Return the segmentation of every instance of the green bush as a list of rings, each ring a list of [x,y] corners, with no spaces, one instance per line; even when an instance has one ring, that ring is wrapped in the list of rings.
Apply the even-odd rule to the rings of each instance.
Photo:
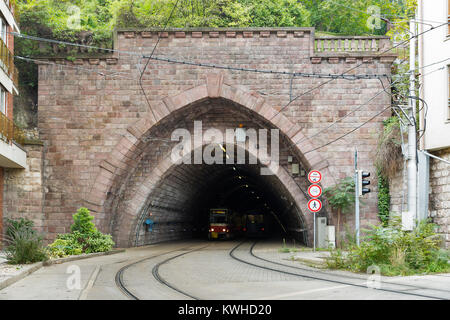
[[[70,255],[78,255],[82,254],[82,248],[77,242],[68,240],[60,239],[56,239],[53,243],[48,246],[48,249],[51,257],[55,258],[59,258],[64,257]]]
[[[32,221],[23,218],[19,220],[8,220],[8,225],[6,233],[6,242],[8,245],[5,250],[8,263],[13,264],[25,264],[48,260],[48,257],[42,243],[42,238],[36,231],[32,229],[33,225]]]
[[[73,217],[74,223],[72,224],[71,229],[72,232],[79,232],[82,234],[89,234],[97,232],[97,230],[93,222],[92,223],[93,218],[90,214],[89,210],[87,208],[81,207]]]
[[[70,255],[78,255],[83,253],[88,254],[90,253],[110,251],[113,247],[114,243],[111,236],[99,232],[92,221],[93,217],[87,208],[80,208],[73,216],[74,222],[71,227],[71,233],[63,234],[58,235],[56,240],[48,246],[48,248],[52,257],[64,257]]]
[[[434,231],[435,225],[426,221],[421,221],[414,231],[403,231],[398,224],[386,227],[382,226],[374,226],[369,230],[365,230],[366,234],[359,247],[355,245],[350,246],[347,252],[336,250],[332,252],[331,257],[328,261],[329,267],[335,268],[346,269],[358,272],[366,272],[369,266],[376,265],[380,268],[382,274],[389,275],[406,275],[422,273],[441,272],[446,272],[450,271],[449,256],[449,252],[444,250],[440,249],[441,239]]]

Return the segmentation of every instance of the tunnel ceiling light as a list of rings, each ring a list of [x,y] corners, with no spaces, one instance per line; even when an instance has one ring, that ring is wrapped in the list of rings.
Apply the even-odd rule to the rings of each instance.
[[[232,169],[236,171],[236,167],[232,167],[234,168]]]
[[[242,177],[240,176],[237,178],[242,179]]]
[[[248,185],[244,185],[246,186],[247,189],[248,187]]]
[[[236,128],[235,132],[236,142],[246,142],[246,130],[244,129],[242,124],[240,124],[238,128]]]

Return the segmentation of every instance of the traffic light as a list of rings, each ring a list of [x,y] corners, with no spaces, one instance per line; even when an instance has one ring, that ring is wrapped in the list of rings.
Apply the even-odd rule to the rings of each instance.
[[[369,177],[370,177],[370,173],[366,172],[361,171],[363,170],[358,170],[358,186],[359,196],[363,196],[365,194],[371,192],[370,188],[366,188],[365,186],[370,185],[370,181],[368,180],[364,180]]]

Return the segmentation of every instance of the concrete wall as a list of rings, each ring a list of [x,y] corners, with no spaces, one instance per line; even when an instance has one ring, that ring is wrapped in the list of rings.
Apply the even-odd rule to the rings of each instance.
[[[442,26],[434,30],[426,33],[419,38],[419,67],[433,65],[422,70],[419,72],[425,76],[420,77],[421,87],[421,97],[427,102],[429,107],[426,119],[426,131],[421,143],[422,148],[428,150],[435,150],[450,147],[450,108],[448,104],[448,99],[450,98],[449,85],[449,70],[450,60],[442,61],[449,58],[450,46],[450,31],[448,26]],[[429,20],[432,25],[436,27],[446,22],[448,11],[448,0],[438,0],[428,1],[423,0],[419,2],[419,19]],[[429,25],[419,24],[419,33],[429,29]],[[424,128],[424,115],[425,109],[421,114],[421,129]]]

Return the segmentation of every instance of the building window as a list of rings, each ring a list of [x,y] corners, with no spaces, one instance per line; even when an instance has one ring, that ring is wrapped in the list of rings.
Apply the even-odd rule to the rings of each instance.
[[[4,114],[6,115],[6,110],[7,101],[6,103],[7,98],[6,91],[1,85],[0,87],[0,111]]]
[[[2,18],[0,18],[0,35],[1,41],[2,39],[4,43],[7,44],[7,26],[6,21]]]

